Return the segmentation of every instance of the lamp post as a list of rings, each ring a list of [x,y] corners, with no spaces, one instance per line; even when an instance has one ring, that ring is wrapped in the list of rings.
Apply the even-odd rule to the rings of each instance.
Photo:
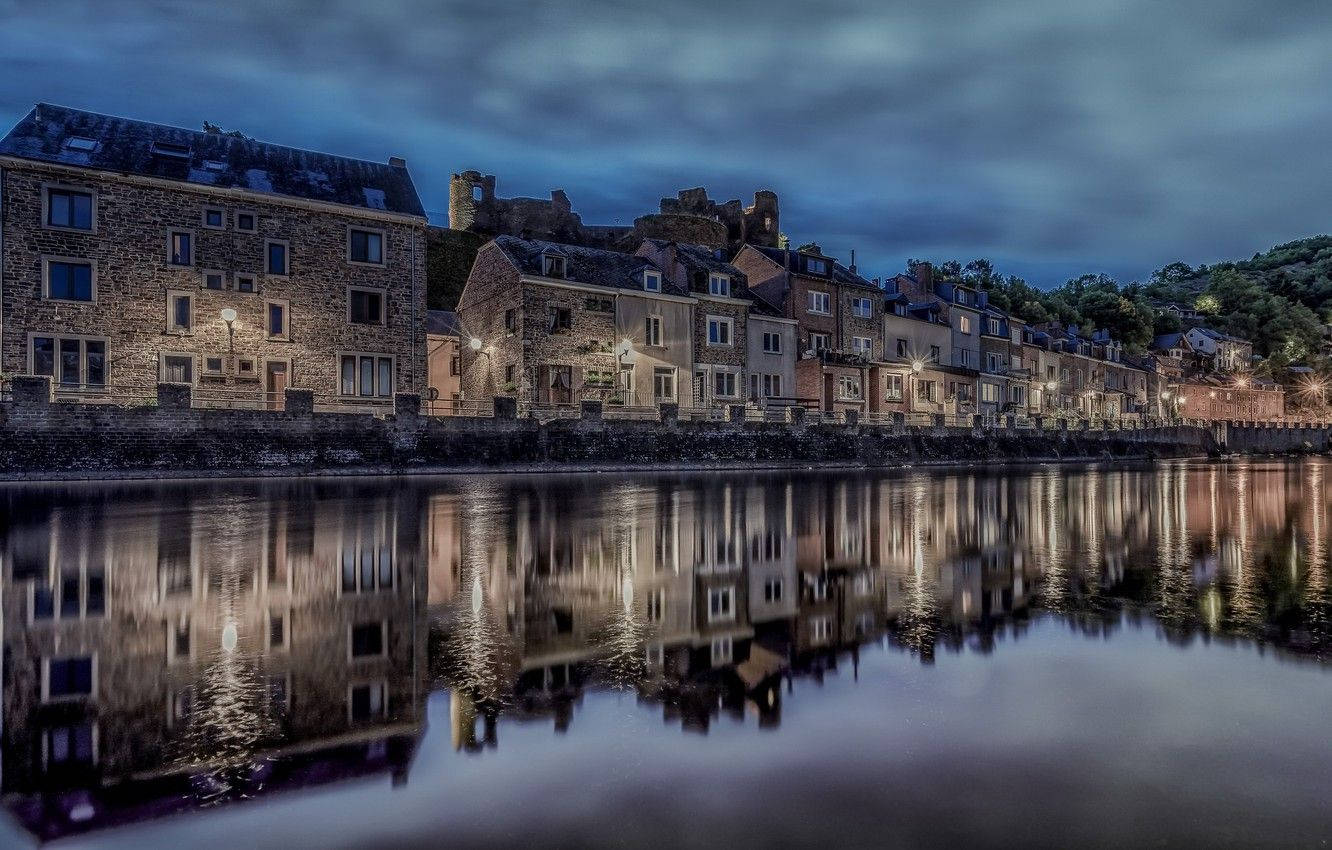
[[[220,312],[220,317],[226,324],[228,329],[229,343],[229,359],[234,359],[234,328],[233,324],[237,317],[236,311],[232,308],[223,308]]]
[[[626,337],[616,346],[615,351],[617,364],[616,379],[617,388],[620,383],[620,376],[624,375],[625,369],[624,358],[628,356],[633,350],[632,341]],[[629,379],[626,379],[625,384],[621,389],[622,394],[621,403],[627,406],[631,389]]]
[[[908,397],[908,410],[915,413],[915,406],[918,377],[923,370],[924,363],[918,359],[911,362],[911,379]]]

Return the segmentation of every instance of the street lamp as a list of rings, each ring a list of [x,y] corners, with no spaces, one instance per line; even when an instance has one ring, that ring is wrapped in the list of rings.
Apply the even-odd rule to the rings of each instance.
[[[468,347],[473,351],[479,351],[482,347],[482,342],[478,337],[473,336],[468,339]]]
[[[227,307],[220,310],[220,317],[226,324],[228,328],[229,342],[229,358],[234,357],[234,329],[233,324],[237,317],[237,313],[233,308]]]

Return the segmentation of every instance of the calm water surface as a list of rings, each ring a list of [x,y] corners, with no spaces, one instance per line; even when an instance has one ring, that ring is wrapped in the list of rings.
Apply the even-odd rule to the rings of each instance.
[[[1328,462],[1171,463],[1138,468],[1046,467],[989,472],[624,475],[32,486],[0,487],[4,655],[0,847],[45,842],[111,847],[614,846],[618,847],[1320,845],[1332,838],[1332,634],[1329,630]]]

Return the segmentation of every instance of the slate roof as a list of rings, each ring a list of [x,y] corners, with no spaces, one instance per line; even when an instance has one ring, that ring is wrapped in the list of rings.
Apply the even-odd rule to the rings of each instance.
[[[1248,340],[1203,327],[1199,327],[1195,329],[1200,333],[1214,340],[1228,342],[1243,344],[1250,344]]]
[[[500,248],[523,274],[542,276],[542,254],[555,253],[566,258],[566,279],[575,282],[624,289],[643,290],[641,273],[646,269],[663,271],[643,257],[614,251],[502,235],[494,238],[493,243]],[[663,272],[662,293],[684,295],[688,293],[671,283]]]
[[[38,104],[0,142],[0,154],[23,159],[182,182],[196,185],[239,189],[422,217],[426,215],[407,168],[215,134],[88,112],[49,104]],[[90,151],[68,147],[69,139],[90,139]]]
[[[445,336],[461,336],[461,325],[457,312],[444,310],[427,310],[426,328],[427,334]]]
[[[831,265],[831,278],[836,283],[872,289],[877,292],[883,292],[882,288],[862,277],[831,257],[819,255]],[[760,246],[750,246],[791,273],[801,273],[799,267],[800,251]]]
[[[1188,347],[1183,333],[1172,333],[1155,337],[1152,342],[1151,347],[1154,350],[1167,350],[1184,345],[1184,347]]]

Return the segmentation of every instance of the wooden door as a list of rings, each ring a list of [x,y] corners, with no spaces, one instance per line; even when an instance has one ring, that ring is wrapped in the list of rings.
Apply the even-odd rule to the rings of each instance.
[[[268,361],[265,365],[265,406],[271,410],[283,410],[285,399],[285,390],[288,385],[288,368],[286,362],[276,361]]]

